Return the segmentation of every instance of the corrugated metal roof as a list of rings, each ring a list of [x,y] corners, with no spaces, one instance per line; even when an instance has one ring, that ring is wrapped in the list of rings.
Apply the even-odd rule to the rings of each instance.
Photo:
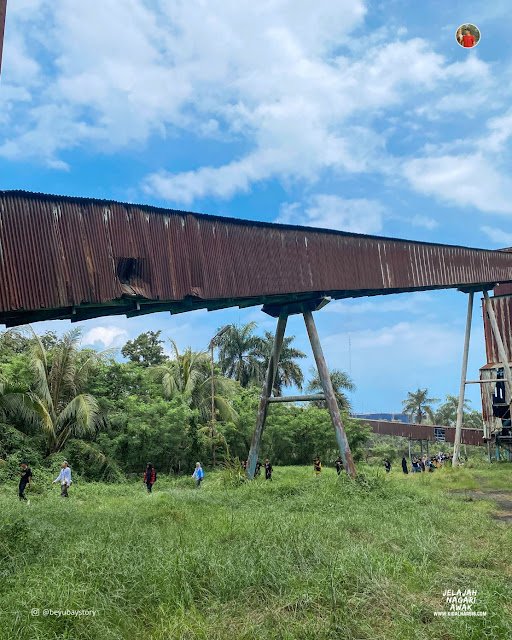
[[[178,312],[192,309],[273,304],[325,295],[337,298],[442,288],[456,288],[512,281],[512,253],[501,252],[286,225],[249,221],[119,202],[0,190],[0,321],[11,325],[49,318],[69,318],[75,320],[119,313],[134,315],[160,310]]]

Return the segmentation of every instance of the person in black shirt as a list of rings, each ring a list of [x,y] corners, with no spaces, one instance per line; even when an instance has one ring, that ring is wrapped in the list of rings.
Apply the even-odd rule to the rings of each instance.
[[[322,470],[322,467],[321,462],[318,456],[314,459],[314,471],[316,476],[319,476]]]
[[[337,474],[338,475],[340,475],[343,468],[343,462],[341,456],[338,456],[338,457],[334,462]]]
[[[384,462],[385,469],[387,473],[389,473],[391,469],[391,463],[388,458]]]
[[[31,485],[32,472],[27,463],[23,461],[20,465],[21,469],[21,476],[19,484],[19,499],[27,501],[27,499],[24,493],[26,489],[27,485]]]
[[[273,469],[268,459],[267,460],[266,458],[264,468],[265,466],[265,479],[268,480],[272,480],[272,475]]]
[[[402,469],[404,474],[408,474],[408,470],[407,461],[405,457],[406,456],[403,456],[402,461]]]
[[[255,477],[259,476],[262,465],[261,461],[258,460],[256,464],[255,471]]]

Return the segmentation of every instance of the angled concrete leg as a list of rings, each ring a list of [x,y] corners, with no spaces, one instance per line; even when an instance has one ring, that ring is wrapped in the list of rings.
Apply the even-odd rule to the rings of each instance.
[[[347,474],[352,477],[356,477],[356,471],[349,445],[346,435],[326,362],[324,356],[314,320],[311,311],[305,311],[303,314],[308,334],[325,396],[325,398],[334,427],[341,456],[344,464],[344,468]]]
[[[473,301],[474,294],[472,290],[469,294],[465,335],[460,384],[455,433],[453,454],[452,459],[452,466],[457,466],[459,462],[463,413],[467,372],[468,357],[470,338],[472,317]]]
[[[253,480],[256,466],[261,439],[264,428],[268,407],[268,398],[271,396],[278,365],[286,327],[288,315],[283,313],[279,317],[274,340],[273,349],[267,368],[266,379],[262,389],[259,405],[256,426],[253,435],[248,459],[247,472],[247,477]]]

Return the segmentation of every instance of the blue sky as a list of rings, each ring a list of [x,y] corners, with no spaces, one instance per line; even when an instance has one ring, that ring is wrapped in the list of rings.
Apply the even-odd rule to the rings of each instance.
[[[512,245],[508,221],[512,213],[509,139],[512,135],[512,64],[507,31],[508,8],[506,2],[427,2],[340,0],[269,0],[259,3],[229,0],[213,3],[202,0],[94,0],[84,3],[55,0],[18,0],[9,3],[0,92],[0,188],[116,199],[266,221],[278,221],[421,240],[494,248]],[[398,411],[408,390],[426,386],[436,397],[457,393],[467,297],[455,290],[333,302],[316,315],[329,365],[350,372],[357,386],[352,405],[357,412]],[[179,315],[157,314],[136,319],[104,318],[83,323],[84,343],[100,348],[118,346],[147,329],[160,329],[182,347],[204,348],[213,332],[225,323],[257,320],[262,329],[273,329],[273,322],[257,309]],[[469,377],[474,378],[485,361],[480,300],[476,300]],[[481,43],[473,51],[458,47],[454,35],[459,24],[473,21],[482,31]],[[299,347],[310,353],[300,318],[293,318],[289,325]],[[39,323],[35,329],[67,330],[69,322]],[[472,386],[468,395],[477,407],[479,390]]]

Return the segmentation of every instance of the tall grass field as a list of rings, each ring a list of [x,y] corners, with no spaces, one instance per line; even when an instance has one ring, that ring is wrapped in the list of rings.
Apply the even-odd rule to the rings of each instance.
[[[351,481],[326,467],[317,479],[309,467],[276,468],[273,481],[237,482],[236,474],[225,472],[207,473],[203,486],[196,491],[190,478],[158,479],[152,496],[146,493],[141,483],[107,484],[74,482],[68,500],[60,498],[59,489],[36,475],[28,504],[18,502],[15,484],[4,484],[0,490],[0,640],[118,640],[220,639],[471,640],[512,638],[512,525],[493,518],[497,507],[491,499],[476,500],[471,497],[474,489],[510,490],[512,466],[503,465],[481,469],[439,470],[434,473],[404,476],[395,467],[389,476],[382,471],[363,467],[357,481]],[[450,617],[436,614],[449,611],[445,591],[476,590],[474,609],[487,615]]]

